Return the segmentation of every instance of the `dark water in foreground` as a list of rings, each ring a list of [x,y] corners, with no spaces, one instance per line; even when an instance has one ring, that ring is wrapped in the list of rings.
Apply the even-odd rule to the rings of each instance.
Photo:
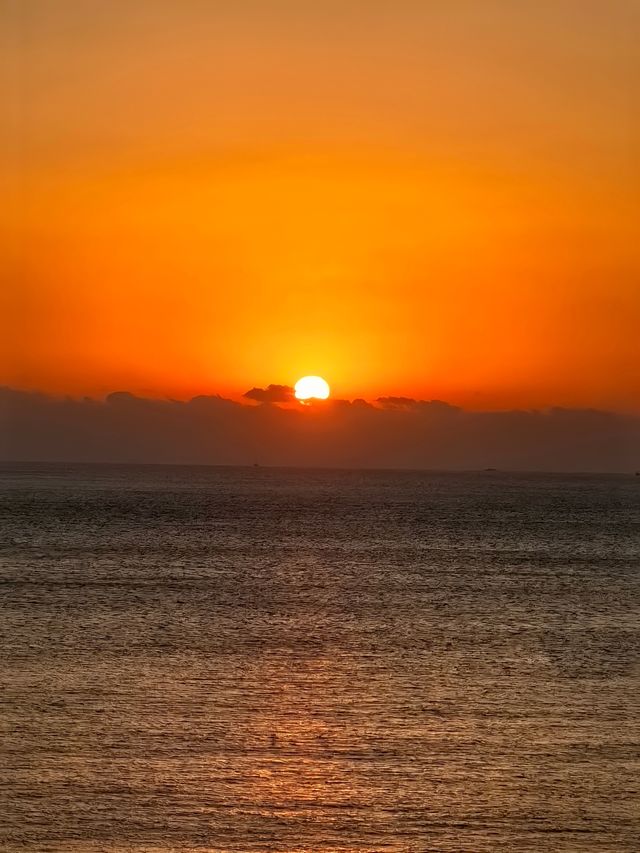
[[[2,471],[0,729],[0,850],[46,853],[208,851],[469,851],[637,852],[640,848],[640,482],[631,477],[331,472],[251,469],[12,466]]]

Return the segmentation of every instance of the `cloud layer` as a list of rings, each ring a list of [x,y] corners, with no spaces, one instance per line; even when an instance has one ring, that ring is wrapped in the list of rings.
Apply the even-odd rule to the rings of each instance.
[[[262,403],[285,403],[293,400],[294,394],[294,390],[291,386],[276,384],[269,384],[266,389],[264,388],[255,387],[246,392],[243,396],[248,399]]]
[[[632,471],[640,467],[640,417],[609,412],[555,408],[543,411],[468,412],[440,401],[422,401],[393,397],[381,398],[375,402],[334,400],[308,407],[242,404],[216,396],[201,396],[185,402],[141,398],[126,392],[113,393],[104,400],[52,398],[42,394],[0,388],[0,456],[5,460],[93,461],[314,466],[467,469],[486,468],[559,471]],[[272,402],[287,386],[272,386],[245,395]]]

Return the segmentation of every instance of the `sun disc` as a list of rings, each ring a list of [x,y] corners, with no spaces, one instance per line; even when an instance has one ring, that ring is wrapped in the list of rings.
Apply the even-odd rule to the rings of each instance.
[[[330,392],[330,388],[327,382],[322,378],[318,376],[305,376],[297,381],[294,388],[295,397],[299,400],[303,401],[311,399],[328,399]]]

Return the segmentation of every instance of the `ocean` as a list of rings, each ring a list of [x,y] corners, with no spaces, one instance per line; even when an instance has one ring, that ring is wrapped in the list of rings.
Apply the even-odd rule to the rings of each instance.
[[[366,851],[638,853],[640,837],[640,480],[631,476],[302,470],[259,468],[23,464],[1,468],[0,613],[0,850],[18,853],[174,853],[195,852],[362,853]]]

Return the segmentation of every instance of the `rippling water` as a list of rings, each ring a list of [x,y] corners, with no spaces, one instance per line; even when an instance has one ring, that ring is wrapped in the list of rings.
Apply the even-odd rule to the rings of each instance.
[[[640,482],[631,477],[397,473],[114,466],[5,466],[2,470],[0,727],[0,850],[44,853],[210,851],[469,851],[604,851],[637,853],[640,848],[640,666]]]

